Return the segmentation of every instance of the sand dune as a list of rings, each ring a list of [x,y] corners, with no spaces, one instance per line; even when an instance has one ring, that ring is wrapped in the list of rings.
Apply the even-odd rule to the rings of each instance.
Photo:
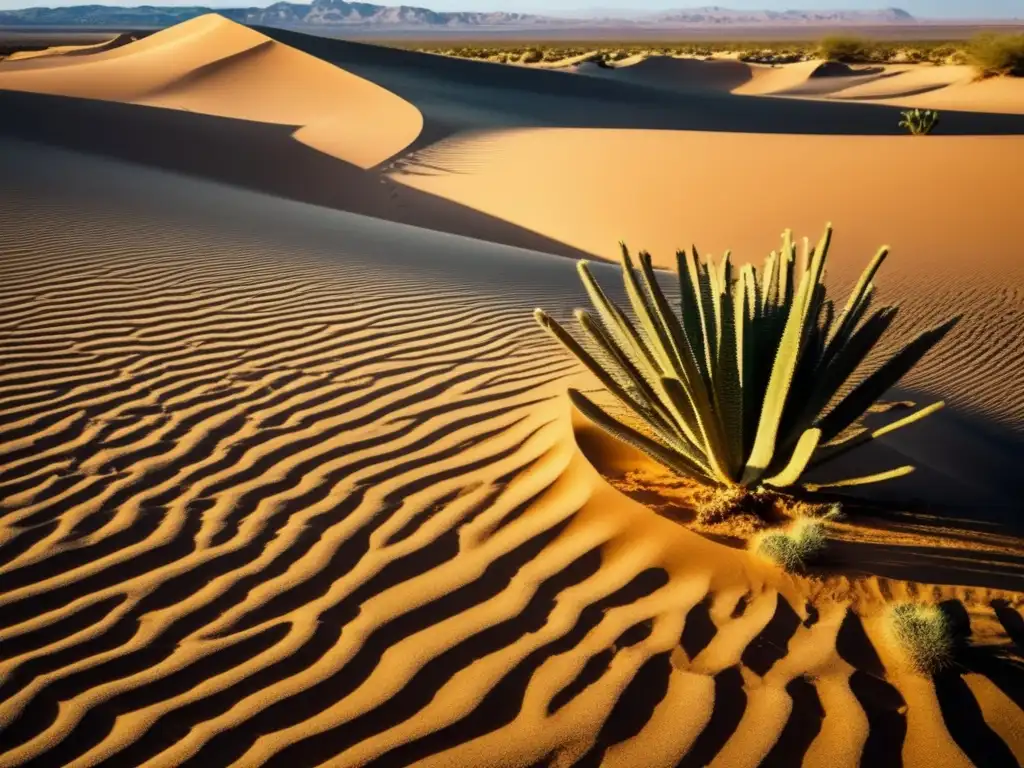
[[[463,61],[234,25],[211,15],[104,53],[0,64],[0,226],[0,627],[0,766],[568,766],[1017,765],[1024,755],[1022,502],[1016,476],[1024,439],[1024,275],[1015,207],[1024,192],[1013,158],[1024,155],[1020,118],[964,110],[943,124],[956,136],[896,137],[894,108],[858,102],[901,75],[869,81],[815,77],[816,68],[765,70],[739,85],[741,70],[655,64],[617,75],[686,76],[686,88]],[[857,460],[909,459],[920,470],[872,501],[852,498],[825,568],[794,577],[685,527],[679,510],[629,489],[623,473],[651,465],[569,411],[566,385],[595,386],[531,321],[535,305],[563,318],[586,302],[569,256],[611,257],[620,238],[667,264],[677,245],[759,259],[786,225],[813,236],[829,218],[838,226],[831,281],[842,288],[884,239],[895,249],[879,285],[884,302],[901,301],[904,334],[961,310],[966,318],[890,399],[946,398],[953,407]],[[933,681],[908,670],[885,637],[884,606],[901,599],[948,603],[972,643]],[[733,95],[739,87],[777,89],[828,79],[828,99]],[[598,278],[612,285],[617,268],[596,264]]]
[[[808,604],[839,586],[794,580],[660,518],[606,485],[581,452],[561,392],[573,367],[528,321],[537,301],[561,313],[580,299],[570,261],[205,185],[160,173],[10,144],[3,160],[5,230],[16,234],[4,252],[3,349],[4,514],[0,574],[4,745],[0,765],[257,765],[521,765],[526,764],[687,765],[822,764],[839,744],[851,764],[897,751],[951,764],[1021,748],[1010,725],[1021,715],[1013,667],[977,651],[972,695],[958,686],[932,688],[898,670],[870,618],[887,595],[914,594],[915,585],[881,578],[847,602]],[[963,600],[980,641],[997,642],[1003,630],[986,605],[999,592],[935,587],[929,595]],[[962,712],[976,711],[974,740],[962,738]]]
[[[884,69],[879,67],[871,68],[870,74],[862,74],[846,65],[832,62],[810,61],[778,66],[745,63],[736,59],[698,59],[686,57],[644,56],[631,60],[625,60],[612,67],[602,68],[595,66],[580,70],[585,74],[609,78],[636,85],[650,86],[685,92],[714,92],[747,95],[822,95],[869,80],[874,80]]]
[[[1024,139],[1016,137],[935,137],[922,141],[909,137],[860,137],[786,136],[644,131],[537,129],[455,137],[404,158],[391,177],[402,184],[464,204],[591,253],[614,259],[620,239],[637,249],[649,249],[657,264],[672,266],[676,249],[695,243],[702,251],[720,254],[730,247],[740,260],[759,261],[777,242],[781,222],[813,237],[830,219],[838,228],[831,276],[838,286],[850,285],[880,244],[890,243],[894,254],[879,285],[885,301],[900,301],[909,319],[906,331],[934,324],[961,307],[968,312],[947,348],[950,355],[929,359],[907,379],[908,386],[931,394],[953,390],[955,399],[1017,429],[1024,428],[1023,357],[1005,348],[1006,337],[992,332],[993,322],[1013,336],[1024,311],[1024,264],[1011,244],[1020,240],[1014,212],[1024,193],[1024,174],[1005,158],[1024,157]],[[984,269],[973,255],[984,254]]]
[[[574,71],[588,76],[683,92],[717,92],[744,95],[842,99],[854,99],[877,104],[958,111],[1024,114],[1024,82],[1019,78],[992,78],[978,82],[974,68],[967,66],[898,65],[849,65],[815,60],[774,66],[741,62],[733,59],[705,60],[659,56],[640,56],[607,69],[591,64],[576,67]]]
[[[1010,114],[1024,114],[1024,83],[1021,78],[993,78],[977,82],[971,74],[954,78],[954,73],[936,73],[933,77],[920,72],[908,72],[893,77],[891,82],[885,82],[889,90],[874,91],[868,88],[855,88],[835,94],[841,98],[873,99],[877,103],[897,104],[903,107],[957,111],[973,111],[981,105],[988,111]]]
[[[626,61],[614,67],[603,68],[595,66],[582,70],[587,74],[615,79],[622,82],[670,88],[674,90],[693,91],[733,92],[752,79],[752,67],[739,61],[710,61],[662,56],[641,58],[632,64]]]
[[[420,133],[423,119],[415,107],[374,84],[269,39],[259,33],[210,14],[157,33],[117,49],[91,55],[72,66],[45,66],[41,61],[35,69],[0,70],[0,88],[106,100],[177,109],[230,118],[298,127],[293,137],[311,147],[362,168],[370,168],[410,145]]]

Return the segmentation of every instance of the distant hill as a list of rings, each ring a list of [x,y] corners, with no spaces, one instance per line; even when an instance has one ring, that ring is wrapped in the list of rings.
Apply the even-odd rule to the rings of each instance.
[[[486,13],[456,12],[437,12],[424,8],[405,6],[385,6],[341,0],[314,0],[311,4],[277,2],[267,7],[225,8],[212,8],[201,6],[154,6],[122,7],[98,5],[88,5],[54,8],[32,8],[0,12],[0,26],[118,26],[165,27],[212,12],[241,23],[284,26],[329,26],[466,27],[513,25],[520,26],[552,21],[543,17],[517,13],[494,12]]]
[[[862,24],[867,25],[910,22],[914,21],[914,17],[904,10],[893,8],[859,11],[814,11],[796,10],[774,11],[738,11],[716,6],[698,8],[664,11],[636,17],[638,21],[662,24],[711,25],[754,25],[767,24],[771,25],[808,24]]]
[[[606,26],[643,27],[727,26],[902,23],[915,20],[910,14],[897,8],[875,11],[736,11],[715,6],[645,14],[630,14],[629,18],[610,18],[597,10],[592,17],[576,14],[570,19],[509,12],[439,12],[412,6],[387,6],[342,0],[314,0],[309,4],[279,1],[265,8],[254,7],[217,9],[200,6],[174,7],[149,6],[127,7],[88,5],[57,8],[33,8],[0,12],[0,26],[166,27],[213,11],[240,23],[271,26],[336,26],[408,29],[412,28],[457,29],[515,27],[545,27],[554,28]]]

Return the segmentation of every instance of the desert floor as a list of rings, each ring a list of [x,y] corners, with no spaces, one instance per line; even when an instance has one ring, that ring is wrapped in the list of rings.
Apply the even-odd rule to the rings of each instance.
[[[1024,81],[974,82],[952,67],[824,76],[816,63],[764,69],[735,62],[648,61],[612,72],[548,71],[465,61],[238,25],[208,15],[135,42],[0,62],[0,766],[687,766],[1014,766],[1024,761],[1024,491],[1024,228]],[[571,258],[612,259],[622,239],[669,267],[678,246],[760,261],[786,226],[816,239],[827,220],[837,227],[829,281],[843,290],[884,241],[894,252],[877,283],[882,299],[901,304],[900,339],[958,312],[963,321],[888,400],[946,400],[950,407],[853,461],[917,464],[915,474],[851,500],[828,563],[804,575],[788,575],[679,522],[680,511],[630,491],[623,472],[643,465],[570,412],[566,384],[595,385],[532,321],[534,306],[563,318],[586,301]],[[895,599],[945,603],[965,632],[956,664],[930,679],[908,670],[886,635],[884,607]],[[944,110],[938,135],[909,138],[896,125],[905,104]],[[597,277],[613,285],[617,268],[598,264]]]

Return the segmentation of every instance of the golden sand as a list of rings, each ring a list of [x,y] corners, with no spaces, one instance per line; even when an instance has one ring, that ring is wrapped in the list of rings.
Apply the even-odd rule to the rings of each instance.
[[[1015,201],[1024,196],[1023,146],[995,97],[1019,83],[956,83],[909,97],[923,82],[902,74],[837,90],[763,98],[739,90],[792,91],[816,78],[814,66],[764,72],[638,63],[606,76],[488,65],[244,28],[210,15],[111,50],[0,63],[0,97],[10,117],[0,128],[0,594],[0,765],[131,766],[848,766],[901,759],[906,766],[1012,765],[1024,758],[1019,467],[1024,430],[1024,271]],[[946,398],[952,407],[858,461],[910,460],[918,473],[850,506],[829,562],[807,575],[785,575],[734,545],[690,531],[671,497],[628,484],[626,474],[652,468],[570,412],[565,387],[594,385],[531,321],[535,305],[564,318],[585,300],[568,255],[610,259],[620,238],[668,263],[688,243],[758,261],[785,225],[815,237],[830,218],[838,229],[831,282],[842,289],[884,240],[895,250],[878,283],[883,301],[902,303],[904,337],[957,311],[965,320],[904,382],[896,400]],[[888,639],[883,609],[894,600],[946,601],[961,613],[972,644],[935,680],[909,670]],[[885,134],[898,110],[833,102],[944,95],[969,107],[951,135],[921,139]],[[597,264],[597,277],[612,285],[617,270]],[[974,124],[1007,135],[970,135]]]

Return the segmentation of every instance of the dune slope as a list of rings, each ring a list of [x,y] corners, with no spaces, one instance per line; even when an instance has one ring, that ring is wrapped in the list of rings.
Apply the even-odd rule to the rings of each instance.
[[[854,137],[749,135],[707,132],[686,132],[537,129],[458,136],[400,159],[390,176],[401,184],[465,204],[593,254],[615,259],[618,241],[651,252],[657,264],[674,267],[675,249],[692,245],[720,256],[729,247],[739,260],[759,263],[776,244],[783,226],[816,240],[828,220],[837,228],[829,276],[839,289],[850,285],[880,245],[889,244],[894,252],[879,278],[880,299],[902,304],[904,333],[931,326],[960,311],[966,315],[953,337],[906,380],[909,387],[948,397],[1024,432],[1024,359],[1016,342],[1024,327],[1024,264],[1019,255],[1020,236],[1014,212],[1024,193],[1024,176],[1008,158],[1024,156],[1024,138],[1012,137]]]
[[[969,665],[975,684],[931,688],[888,653],[873,613],[888,595],[919,595],[916,586],[880,579],[836,602],[834,583],[812,589],[652,514],[608,486],[580,454],[561,392],[577,370],[533,325],[528,311],[537,302],[561,314],[581,300],[570,261],[305,206],[67,153],[9,144],[2,157],[3,279],[1,410],[0,713],[5,739],[0,765],[402,765],[756,765],[869,760],[881,750],[950,765],[1022,749],[1009,724],[1021,716],[1014,667],[981,651]],[[980,589],[933,588],[928,595],[963,600],[981,638],[1006,638],[988,603],[997,596],[1008,627],[1019,620],[1021,597]],[[977,713],[971,739],[957,725],[962,711]]]
[[[414,106],[377,85],[276,42],[255,31],[211,13],[114,49],[54,64],[49,59],[16,68],[0,67],[0,89],[28,91],[176,109],[229,118],[297,127],[294,138],[318,150],[362,168],[372,167],[414,142],[422,127],[422,116]]]
[[[816,60],[779,65],[745,63],[733,59],[709,60],[654,56],[619,63],[615,67],[603,68],[590,64],[574,69],[580,74],[637,85],[690,93],[713,92],[742,95],[849,100],[902,107],[1011,114],[1024,114],[1024,78],[1006,77],[979,80],[973,67],[964,65],[850,65]]]

